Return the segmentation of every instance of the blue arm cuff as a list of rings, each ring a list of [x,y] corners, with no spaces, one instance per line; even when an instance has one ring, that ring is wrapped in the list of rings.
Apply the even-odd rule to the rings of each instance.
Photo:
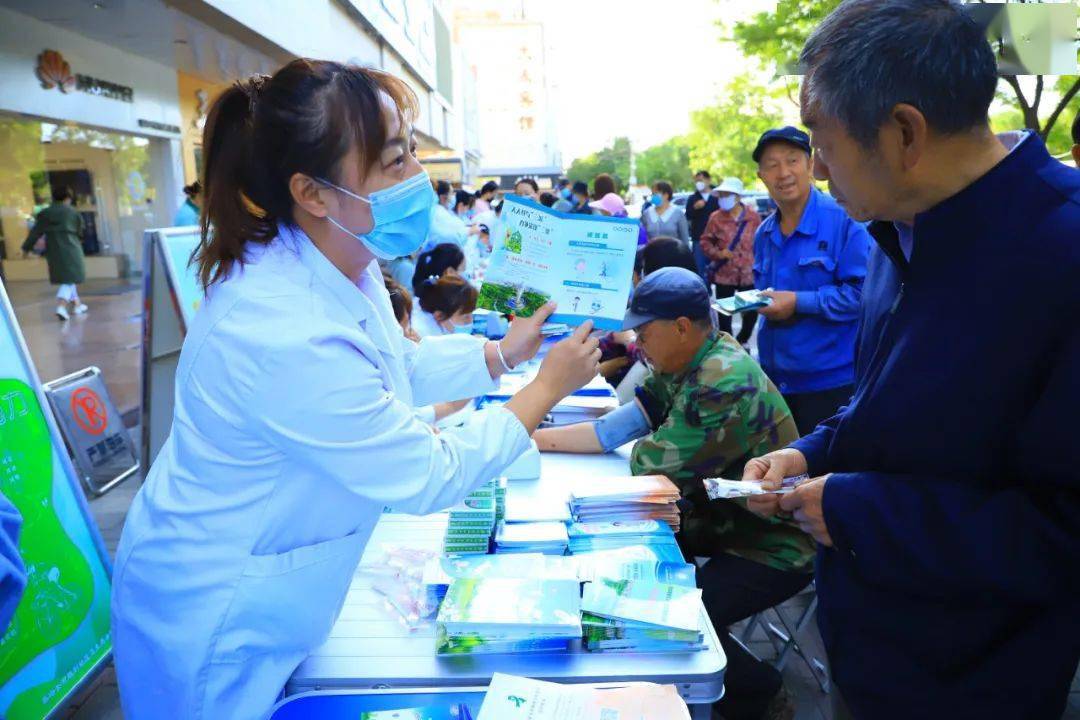
[[[648,421],[637,402],[631,401],[606,414],[593,424],[600,444],[604,452],[609,452],[632,440],[648,435],[651,429]]]
[[[819,295],[817,291],[795,291],[796,301],[796,313],[805,315],[808,314],[820,314],[821,310]]]
[[[832,473],[825,484],[822,499],[822,511],[826,526],[835,548],[839,551],[847,553],[855,560],[855,548],[842,523],[842,518],[849,516],[854,517],[860,517],[859,509],[845,505],[845,501],[849,501],[852,496],[850,492],[851,483],[857,482],[857,478],[854,474],[846,473]]]
[[[824,429],[819,429],[814,432],[791,443],[789,447],[797,450],[803,454],[806,459],[810,476],[814,477],[824,474],[827,450],[830,439],[828,434]]]

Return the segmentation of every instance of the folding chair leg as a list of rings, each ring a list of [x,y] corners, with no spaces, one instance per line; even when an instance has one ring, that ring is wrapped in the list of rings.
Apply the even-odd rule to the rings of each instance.
[[[798,634],[803,631],[813,618],[817,605],[816,593],[794,623],[790,622],[778,607],[770,608],[777,618],[782,628],[773,623],[761,620],[774,644],[779,641],[778,654],[772,663],[777,670],[783,670],[792,651],[805,663],[823,693],[829,693],[831,685],[827,668],[821,660],[815,657],[810,657],[797,640]]]
[[[761,612],[750,617],[745,628],[740,635],[740,641],[745,647],[752,639],[753,633],[757,625],[762,622]]]

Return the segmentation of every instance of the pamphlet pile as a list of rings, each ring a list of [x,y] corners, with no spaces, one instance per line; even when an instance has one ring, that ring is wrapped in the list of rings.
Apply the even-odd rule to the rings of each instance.
[[[686,705],[673,685],[657,685],[649,683],[633,683],[617,688],[596,688],[585,686],[564,685],[497,673],[495,672],[476,720],[689,720],[690,716]]]
[[[622,651],[654,653],[673,653],[705,650],[704,637],[701,630],[701,589],[647,581],[622,580],[618,581],[605,579],[585,584],[582,598],[584,645],[588,651]]]
[[[574,522],[568,526],[569,550],[572,554],[637,546],[648,546],[658,560],[682,561],[682,555],[675,540],[673,528],[667,523],[657,520],[590,522],[586,523]]]
[[[602,522],[622,522],[640,520],[662,520],[677,532],[680,526],[680,513],[676,504],[680,497],[679,489],[664,475],[644,476],[585,478],[577,480],[571,488],[570,499],[571,512],[574,520],[581,523]]]
[[[553,497],[549,494],[541,495],[515,492],[512,488],[505,498],[505,522],[510,523],[539,522],[549,522],[554,521],[562,523],[570,522],[571,517],[568,505],[564,497]]]
[[[696,566],[682,561],[661,561],[649,559],[621,559],[603,551],[599,553],[588,553],[571,557],[576,563],[577,578],[583,582],[595,582],[603,579],[672,584],[692,588],[696,587]]]
[[[495,653],[554,652],[565,651],[570,641],[580,639],[582,632],[580,610],[580,586],[577,580],[548,580],[492,578],[488,579],[456,579],[450,585],[436,618],[436,652],[440,655]]]
[[[452,582],[456,579],[489,579],[496,578],[552,580],[579,580],[578,568],[574,558],[546,556],[538,554],[488,555],[431,558],[425,565],[423,572],[423,582],[430,607],[435,608],[442,602]]]
[[[495,553],[541,553],[547,555],[565,555],[568,544],[566,525],[562,522],[550,521],[549,522],[499,523],[495,539]]]

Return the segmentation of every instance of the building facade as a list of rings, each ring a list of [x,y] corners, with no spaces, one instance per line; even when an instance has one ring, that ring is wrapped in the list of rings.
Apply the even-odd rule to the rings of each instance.
[[[558,147],[546,57],[547,49],[543,23],[526,18],[512,3],[497,3],[486,0],[461,0],[454,15],[455,41],[468,53],[476,83],[477,121],[481,159],[479,183],[492,178],[504,186],[516,179],[510,175],[534,177],[542,187],[550,186],[550,179],[562,174],[562,162]]]
[[[144,0],[119,3],[70,0],[0,0],[0,248],[9,280],[45,278],[44,262],[20,259],[20,249],[37,211],[48,204],[53,187],[71,187],[87,228],[84,244],[90,277],[119,277],[140,269],[144,229],[169,226],[184,197],[182,187],[200,177],[202,158],[202,130],[211,102],[223,88],[254,73],[269,73],[292,58],[304,56],[375,66],[400,76],[415,91],[422,111],[415,128],[422,156],[471,158],[471,172],[475,173],[479,152],[466,149],[467,138],[476,136],[463,107],[469,84],[457,75],[466,67],[452,41],[443,9],[433,0],[259,0]]]

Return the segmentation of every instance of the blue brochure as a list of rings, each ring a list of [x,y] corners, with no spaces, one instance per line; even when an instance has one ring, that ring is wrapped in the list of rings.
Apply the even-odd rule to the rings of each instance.
[[[516,195],[507,195],[501,213],[503,236],[492,240],[495,244],[480,292],[478,307],[499,312],[527,317],[549,300],[557,301],[558,307],[550,322],[578,325],[590,318],[598,329],[617,330],[621,328],[632,284],[632,273],[637,247],[638,223],[632,219],[561,213]]]

